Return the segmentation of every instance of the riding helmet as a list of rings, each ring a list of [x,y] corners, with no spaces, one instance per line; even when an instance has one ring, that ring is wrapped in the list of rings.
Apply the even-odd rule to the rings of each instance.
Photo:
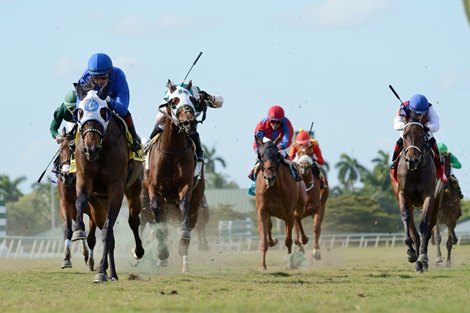
[[[280,106],[276,106],[278,105],[274,106],[273,106],[269,109],[267,119],[270,120],[281,120],[285,118],[285,114],[283,108]]]
[[[73,109],[76,107],[77,98],[76,91],[74,90],[68,91],[64,98],[64,104],[68,110]]]
[[[89,59],[88,64],[88,72],[92,75],[102,75],[107,74],[112,71],[113,65],[111,58],[107,55],[103,53],[97,53],[92,55]]]
[[[298,133],[295,140],[296,144],[302,145],[306,145],[309,141],[310,140],[310,136],[308,132],[307,132],[303,130],[305,129],[301,128]]]
[[[443,154],[448,152],[448,148],[447,147],[444,143],[441,142],[437,144],[439,152]]]
[[[410,100],[409,105],[412,110],[419,114],[425,114],[428,112],[429,108],[429,103],[425,96],[424,96],[420,94],[415,94]]]

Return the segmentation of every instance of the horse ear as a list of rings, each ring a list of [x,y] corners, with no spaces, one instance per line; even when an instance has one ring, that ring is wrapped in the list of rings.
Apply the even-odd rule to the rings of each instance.
[[[77,95],[79,99],[84,99],[86,95],[87,92],[84,89],[82,85],[78,83],[74,83],[74,85]]]
[[[167,86],[171,94],[172,93],[176,90],[176,88],[173,83],[172,83],[170,79],[168,79]]]
[[[65,137],[66,133],[66,129],[64,126],[62,129],[62,137]]]
[[[192,80],[190,80],[187,85],[187,90],[190,91],[192,87]]]

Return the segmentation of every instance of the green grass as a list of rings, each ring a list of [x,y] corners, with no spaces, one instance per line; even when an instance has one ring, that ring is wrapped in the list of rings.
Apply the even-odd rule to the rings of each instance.
[[[421,274],[415,272],[414,265],[407,262],[405,247],[393,248],[337,248],[330,251],[323,249],[323,261],[310,261],[308,267],[298,270],[285,270],[285,250],[270,250],[267,255],[268,271],[259,272],[259,252],[219,252],[213,247],[206,255],[191,250],[190,261],[190,274],[181,274],[181,260],[175,253],[171,254],[169,267],[161,270],[155,269],[150,254],[136,266],[134,260],[123,258],[118,259],[117,266],[120,281],[101,284],[93,284],[94,273],[88,272],[82,260],[75,255],[72,269],[60,269],[61,259],[35,260],[10,260],[0,259],[0,312],[212,312],[419,312],[464,312],[470,307],[470,270],[469,266],[470,246],[459,246],[453,251],[454,261],[452,268],[436,267],[432,261],[429,271]],[[434,260],[435,250],[432,246],[429,257]]]

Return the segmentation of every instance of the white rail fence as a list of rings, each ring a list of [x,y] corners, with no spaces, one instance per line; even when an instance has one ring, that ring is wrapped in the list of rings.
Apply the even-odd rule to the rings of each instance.
[[[15,259],[38,259],[63,257],[64,253],[64,241],[60,238],[12,236],[0,237],[0,258]],[[320,242],[322,248],[348,248],[352,247],[361,248],[370,248],[404,246],[404,233],[359,233],[339,234],[335,234],[322,234]],[[213,248],[222,251],[254,251],[258,249],[259,245],[259,238],[258,234],[251,234],[245,228],[243,233],[238,233],[232,229],[230,233],[221,234],[209,243]],[[458,244],[470,244],[470,233],[457,233],[458,239]],[[81,243],[76,242],[71,245],[71,254],[76,256],[81,255]],[[277,236],[279,242],[275,249],[285,249],[284,240],[283,236]],[[441,249],[445,249],[445,243],[448,234],[444,233],[442,238]],[[313,248],[311,237],[306,249]]]

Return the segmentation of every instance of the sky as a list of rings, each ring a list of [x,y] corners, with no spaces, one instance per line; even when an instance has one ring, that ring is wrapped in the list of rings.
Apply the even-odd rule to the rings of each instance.
[[[58,148],[49,131],[53,113],[85,69],[90,55],[99,52],[107,53],[126,74],[131,92],[130,110],[140,137],[148,137],[153,128],[158,105],[163,97],[168,79],[180,84],[199,52],[203,54],[188,77],[204,91],[223,96],[225,100],[223,108],[208,110],[206,121],[198,127],[203,143],[225,160],[228,166],[215,168],[243,188],[251,186],[247,175],[256,160],[252,148],[254,128],[272,105],[281,105],[295,128],[309,129],[312,122],[325,159],[330,165],[330,185],[338,185],[337,172],[334,166],[342,153],[348,154],[370,169],[379,149],[391,153],[399,134],[393,130],[393,119],[399,103],[387,86],[393,85],[403,101],[418,93],[424,94],[433,105],[440,118],[441,130],[434,135],[438,141],[443,141],[462,163],[462,169],[455,171],[466,197],[470,198],[470,87],[470,30],[461,1],[389,0],[210,1],[206,0],[192,1],[94,1],[84,0],[77,2],[58,0],[27,1],[0,0],[2,42],[0,55],[3,73],[0,77],[2,120],[0,127],[2,150],[0,157],[0,174],[7,174],[12,179],[25,175],[28,180],[19,186],[26,193],[42,173]]]

